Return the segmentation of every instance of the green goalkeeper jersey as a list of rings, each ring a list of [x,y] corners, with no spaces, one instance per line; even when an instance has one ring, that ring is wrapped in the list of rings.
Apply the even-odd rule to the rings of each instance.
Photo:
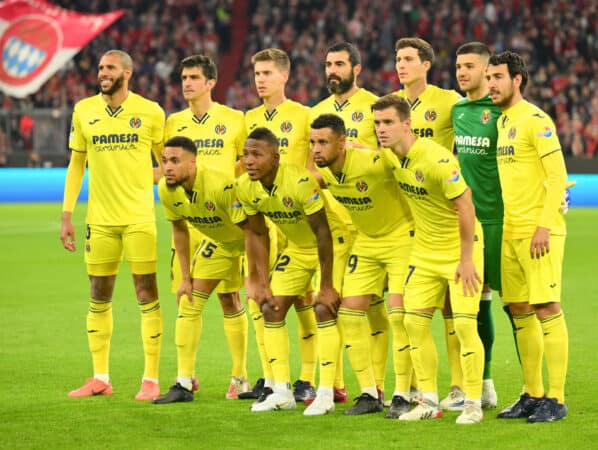
[[[487,95],[480,99],[471,101],[466,98],[462,99],[452,107],[452,119],[459,162],[466,182],[471,189],[476,212],[476,216],[481,223],[503,223],[503,204],[498,172],[496,152],[497,144],[497,121],[501,113],[500,109],[492,103],[491,98]]]

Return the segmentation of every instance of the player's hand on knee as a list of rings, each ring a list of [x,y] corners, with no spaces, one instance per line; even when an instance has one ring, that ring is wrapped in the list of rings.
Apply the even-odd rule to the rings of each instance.
[[[340,300],[338,292],[333,288],[323,288],[317,295],[315,300],[315,304],[321,305],[325,307],[335,316],[336,316],[338,309],[340,305]]]
[[[550,230],[546,228],[542,227],[537,227],[536,231],[533,236],[531,241],[530,248],[530,254],[532,259],[536,258],[540,258],[549,252],[550,248]]]
[[[193,304],[192,289],[192,279],[183,279],[180,284],[178,288],[176,293],[177,299],[177,304],[180,304],[181,299],[186,296],[191,304]]]
[[[464,295],[473,297],[479,292],[482,281],[481,277],[477,272],[473,261],[460,261],[455,274],[455,282],[456,284],[461,280]]]

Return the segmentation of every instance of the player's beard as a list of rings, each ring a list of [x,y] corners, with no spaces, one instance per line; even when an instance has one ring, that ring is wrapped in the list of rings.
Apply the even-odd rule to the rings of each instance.
[[[510,105],[514,95],[514,85],[512,85],[511,88],[510,92],[506,93],[503,95],[501,100],[495,103],[494,104],[500,108],[508,107]],[[490,93],[491,96],[493,92],[491,88]]]
[[[328,77],[327,82],[327,87],[328,91],[332,94],[338,94],[336,95],[343,94],[350,90],[354,83],[355,78],[353,72],[346,78],[341,78],[334,75],[334,78]],[[336,80],[336,83],[331,83],[331,79]]]
[[[102,93],[103,94],[111,96],[112,95],[120,89],[121,89],[124,83],[124,75],[121,75],[115,79],[112,84],[108,89],[103,90],[100,84],[100,89]]]

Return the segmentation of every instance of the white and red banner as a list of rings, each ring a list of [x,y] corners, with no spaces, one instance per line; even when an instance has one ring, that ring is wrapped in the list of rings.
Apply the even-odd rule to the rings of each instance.
[[[37,91],[41,85],[68,61],[84,46],[123,14],[123,9],[104,14],[82,14],[61,8],[41,0],[6,0],[0,4],[0,50],[2,54],[0,69],[0,89],[11,96],[21,98]]]

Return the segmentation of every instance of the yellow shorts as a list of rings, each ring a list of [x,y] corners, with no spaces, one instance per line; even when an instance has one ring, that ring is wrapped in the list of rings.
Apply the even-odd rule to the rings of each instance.
[[[276,296],[295,296],[304,297],[306,293],[312,290],[312,280],[314,276],[319,270],[319,261],[317,248],[309,249],[304,249],[292,246],[289,246],[282,251],[277,260],[271,272],[270,281],[272,293]],[[345,263],[351,247],[351,243],[348,237],[333,237],[334,244],[333,249],[334,258],[333,265],[333,283],[340,295],[342,284]]]
[[[171,258],[170,262],[171,276],[171,292],[175,294],[180,284],[182,275],[178,256],[174,247],[174,243],[171,238]],[[202,233],[194,227],[188,224],[190,248],[190,253],[192,260],[202,240],[206,239],[213,242]],[[224,277],[221,282],[217,285],[216,290],[217,293],[229,293],[238,291],[237,283],[234,281],[230,283],[228,277]],[[203,277],[203,279],[215,279],[219,277],[211,276],[209,277]]]
[[[108,276],[117,274],[124,254],[131,267],[132,273],[139,275],[156,273],[157,247],[157,235],[155,221],[137,224],[118,226],[86,225],[85,259],[88,274],[96,276]]]
[[[432,252],[428,249],[413,247],[407,272],[405,288],[405,310],[410,311],[431,308],[443,309],[447,287],[450,292],[450,300],[453,313],[474,314],[478,313],[482,283],[478,283],[479,291],[475,296],[464,296],[461,279],[456,285],[454,279],[460,256],[458,248],[455,253]],[[484,267],[483,240],[479,237],[474,243],[473,254],[473,261],[480,278],[483,278]]]
[[[388,273],[388,285],[389,293],[403,294],[404,290],[404,284],[413,238],[413,233],[395,233],[375,238],[359,233],[354,241],[345,269],[343,285],[343,297],[369,295],[382,296],[385,278]]]
[[[530,255],[531,238],[512,240],[504,240],[502,244],[501,272],[503,293],[502,300],[506,303],[519,303],[526,302],[530,304],[538,304],[561,301],[561,294],[562,266],[564,254],[565,236],[550,236],[550,252],[539,259],[532,259]]]
[[[203,279],[222,280],[217,286],[217,293],[230,293],[239,291],[242,285],[242,266],[241,255],[233,256],[228,252],[223,251],[217,243],[207,238],[201,240],[193,257],[191,265],[191,275],[193,279]]]

